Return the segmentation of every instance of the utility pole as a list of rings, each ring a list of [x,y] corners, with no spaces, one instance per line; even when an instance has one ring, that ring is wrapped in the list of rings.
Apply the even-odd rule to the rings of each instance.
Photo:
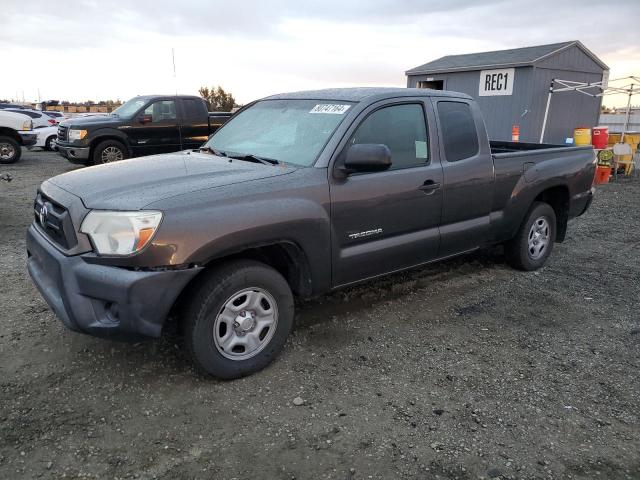
[[[172,58],[173,72],[174,82],[175,94],[177,97],[177,79],[176,72],[175,59],[175,55],[174,48],[172,48]]]

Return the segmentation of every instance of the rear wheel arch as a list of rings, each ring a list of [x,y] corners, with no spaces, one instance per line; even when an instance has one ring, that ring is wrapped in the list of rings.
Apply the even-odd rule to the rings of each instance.
[[[548,203],[535,201],[529,209],[515,236],[505,243],[505,256],[509,264],[515,268],[527,271],[537,270],[542,267],[551,253],[555,242],[557,221],[554,210]]]
[[[554,210],[556,217],[556,236],[555,241],[559,243],[565,240],[569,216],[570,202],[570,195],[568,187],[565,185],[558,185],[547,188],[541,192],[535,197],[534,202],[541,202],[550,205]]]

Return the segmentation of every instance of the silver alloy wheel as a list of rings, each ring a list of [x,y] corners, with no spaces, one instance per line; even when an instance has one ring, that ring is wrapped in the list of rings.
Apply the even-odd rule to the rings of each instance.
[[[528,252],[531,259],[536,260],[542,257],[546,253],[550,240],[550,227],[546,217],[539,217],[532,224],[528,237]]]
[[[219,353],[229,359],[238,361],[252,358],[265,348],[272,338],[276,330],[278,319],[277,305],[273,296],[267,291],[261,288],[253,287],[241,290],[227,299],[215,320],[213,330],[214,343]]]
[[[0,159],[5,160],[11,160],[16,154],[15,147],[11,144],[2,142],[4,143],[0,143]]]
[[[102,150],[101,155],[101,159],[102,163],[109,163],[123,160],[124,158],[123,152],[120,148],[113,146],[109,146]]]

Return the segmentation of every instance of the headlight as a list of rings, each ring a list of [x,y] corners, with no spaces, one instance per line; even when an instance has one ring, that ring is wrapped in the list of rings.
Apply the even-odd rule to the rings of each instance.
[[[74,141],[84,139],[87,134],[87,130],[70,129],[69,132],[69,137],[68,137],[70,141]]]
[[[148,211],[128,212],[92,210],[83,220],[80,231],[90,236],[97,253],[104,255],[128,255],[138,252],[144,248],[154,235],[162,218],[162,213],[157,211]]]
[[[33,129],[33,121],[31,120],[25,120],[23,123],[22,129],[28,131]]]

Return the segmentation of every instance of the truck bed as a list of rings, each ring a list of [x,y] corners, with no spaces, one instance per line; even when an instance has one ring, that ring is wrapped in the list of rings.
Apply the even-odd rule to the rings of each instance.
[[[545,144],[490,141],[490,145],[494,162],[495,187],[493,205],[493,211],[516,212],[519,219],[523,214],[521,205],[530,205],[534,200],[521,191],[525,190],[535,192],[540,184],[566,184],[569,196],[567,202],[578,206],[568,212],[569,217],[579,215],[583,204],[575,200],[575,196],[589,191],[595,171],[595,152],[591,146],[572,146]],[[493,228],[498,238],[508,238],[513,234],[512,225],[518,222],[506,214],[502,221],[497,221]],[[569,182],[562,182],[557,179],[569,179]],[[561,231],[560,238],[565,234]]]
[[[580,146],[566,145],[550,144],[534,143],[518,142],[496,141],[490,141],[490,146],[492,154],[503,154],[522,153],[542,150],[557,149],[558,151],[567,152],[572,150],[590,148],[590,146]]]

